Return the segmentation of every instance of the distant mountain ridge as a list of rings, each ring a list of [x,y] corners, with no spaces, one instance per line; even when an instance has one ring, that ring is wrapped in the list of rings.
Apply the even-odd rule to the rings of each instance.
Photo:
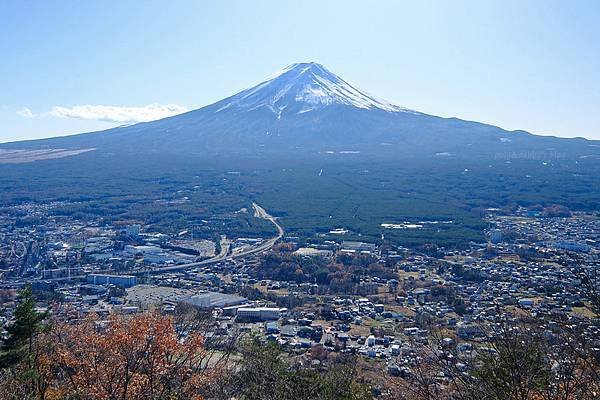
[[[536,136],[523,131],[507,131],[494,126],[452,118],[441,118],[400,107],[374,97],[355,87],[316,62],[292,64],[264,82],[215,103],[193,111],[155,121],[65,137],[14,143],[0,145],[0,149],[44,149],[53,148],[70,149],[93,148],[98,152],[148,154],[234,155],[239,154],[259,156],[271,153],[286,155],[310,155],[327,154],[337,151],[350,151],[392,157],[411,156],[442,157],[453,156],[482,157],[487,158],[510,152],[560,152],[568,157],[592,156],[600,157],[599,141]]]

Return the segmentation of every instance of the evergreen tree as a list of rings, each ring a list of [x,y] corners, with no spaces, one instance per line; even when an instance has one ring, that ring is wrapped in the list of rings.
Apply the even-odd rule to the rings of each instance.
[[[33,350],[33,343],[35,335],[44,329],[43,320],[47,317],[47,312],[41,313],[35,310],[35,302],[31,288],[28,286],[19,292],[19,303],[15,310],[13,323],[7,327],[8,337],[4,339],[0,351],[0,368],[7,368],[15,366],[27,358],[28,361]]]

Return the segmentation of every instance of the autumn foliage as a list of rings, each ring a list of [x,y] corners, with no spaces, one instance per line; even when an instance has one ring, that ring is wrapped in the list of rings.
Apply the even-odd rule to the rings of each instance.
[[[52,399],[96,399],[100,400],[175,399],[201,399],[204,391],[218,376],[218,368],[209,365],[203,339],[200,334],[192,332],[182,333],[178,332],[171,317],[148,313],[132,316],[111,315],[104,321],[93,315],[76,323],[56,322],[50,331],[37,336],[31,357],[34,367],[26,371],[24,365],[17,366],[13,381],[7,379],[2,388],[18,387],[24,394],[4,393],[0,398],[26,398]]]
[[[204,359],[203,338],[194,332],[184,339],[179,338],[171,318],[154,314],[143,314],[129,318],[112,315],[108,321],[100,322],[93,316],[78,324],[62,324],[55,327],[51,334],[53,349],[47,354],[45,371],[50,381],[50,389],[61,395],[73,395],[86,399],[137,399],[162,398],[199,399],[201,391],[210,382],[210,375],[201,363]]]

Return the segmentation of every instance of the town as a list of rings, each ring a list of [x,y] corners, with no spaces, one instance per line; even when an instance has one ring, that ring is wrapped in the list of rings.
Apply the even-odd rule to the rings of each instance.
[[[552,209],[536,210],[521,208],[511,210],[489,209],[486,213],[486,242],[470,244],[468,249],[433,248],[419,251],[387,243],[368,243],[344,239],[344,227],[335,230],[338,240],[323,240],[310,244],[286,235],[277,221],[255,203],[255,217],[270,219],[282,231],[275,238],[222,238],[218,243],[185,230],[173,236],[147,230],[142,221],[107,225],[97,220],[77,220],[53,214],[54,204],[28,204],[11,207],[0,216],[2,311],[0,322],[4,326],[12,322],[16,291],[29,284],[40,301],[39,305],[66,319],[81,319],[86,315],[133,314],[149,311],[171,314],[186,306],[202,311],[211,321],[206,335],[228,339],[249,335],[279,344],[289,355],[300,358],[318,348],[325,352],[354,354],[391,376],[410,375],[420,347],[428,345],[432,334],[442,334],[443,343],[465,354],[477,353],[477,340],[486,334],[486,329],[506,319],[528,316],[543,319],[545,328],[550,333],[558,320],[575,325],[592,348],[599,348],[600,328],[594,322],[594,308],[584,280],[600,267],[600,218],[595,214]]]

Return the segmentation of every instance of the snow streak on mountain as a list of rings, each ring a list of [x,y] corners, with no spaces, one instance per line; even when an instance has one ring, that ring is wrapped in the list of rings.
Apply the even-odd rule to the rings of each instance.
[[[550,152],[558,149],[575,157],[597,155],[600,145],[581,139],[563,139],[536,136],[522,131],[510,132],[494,126],[452,118],[442,118],[406,109],[378,99],[357,88],[319,64],[310,62],[291,65],[264,82],[219,101],[196,110],[159,120],[101,131],[59,138],[3,144],[0,149],[26,150],[69,150],[64,154],[78,154],[83,150],[96,155],[104,154],[111,157],[138,157],[143,154],[168,154],[174,158],[187,155],[200,156],[245,156],[264,159],[269,154],[289,158],[319,157],[334,154],[351,154],[382,159],[430,158],[438,160],[450,157],[489,159],[530,151],[537,152]]]
[[[256,86],[241,92],[225,100],[224,105],[216,111],[219,112],[232,107],[247,111],[255,110],[264,107],[269,109],[280,117],[283,112],[300,114],[320,109],[333,104],[338,104],[352,106],[363,109],[378,109],[390,112],[415,112],[374,98],[363,91],[354,87],[318,63],[295,63],[282,70],[270,79]]]

